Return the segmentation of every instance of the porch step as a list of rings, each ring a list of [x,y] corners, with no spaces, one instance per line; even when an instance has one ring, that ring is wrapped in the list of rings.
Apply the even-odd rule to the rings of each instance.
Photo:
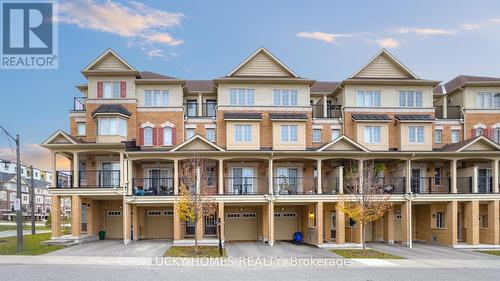
[[[195,242],[194,239],[183,239],[179,240],[174,240],[173,243],[174,245],[179,246],[194,246]],[[203,240],[198,240],[198,245],[203,246],[218,246],[219,242],[217,239],[201,239]],[[224,240],[223,243],[224,245]]]
[[[88,235],[87,234],[77,237],[69,235],[66,235],[55,238],[41,242],[42,245],[51,245],[62,246],[67,247],[85,243],[93,242],[98,240],[98,237],[95,235]]]

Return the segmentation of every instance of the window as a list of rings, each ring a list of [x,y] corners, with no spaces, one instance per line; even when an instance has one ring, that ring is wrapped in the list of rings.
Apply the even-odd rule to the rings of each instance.
[[[476,138],[477,136],[481,136],[484,135],[484,129],[482,128],[478,128],[475,130],[475,134]]]
[[[298,132],[298,126],[296,125],[282,125],[280,126],[281,132],[281,142],[288,143],[294,143],[298,141],[297,130]]]
[[[451,133],[451,142],[454,143],[458,143],[460,140],[460,130],[452,130]]]
[[[152,146],[153,144],[153,128],[149,127],[145,127],[147,128],[144,128],[144,145],[147,146]]]
[[[213,128],[206,128],[206,137],[209,141],[214,142],[215,142],[216,138],[215,133],[215,129]]]
[[[168,126],[163,128],[163,145],[167,146],[171,146],[173,143],[173,136],[172,132],[173,128]]]
[[[334,140],[338,138],[339,136],[340,138],[340,129],[332,129],[331,132],[331,139]]]
[[[321,142],[321,141],[322,135],[321,137],[322,130],[320,129],[313,129],[313,142]]]
[[[127,121],[124,119],[117,117],[102,117],[98,119],[98,129],[99,135],[119,135],[125,137],[127,136]]]
[[[236,142],[248,142],[252,141],[252,126],[250,125],[236,125],[235,127],[234,134],[235,134],[234,138]]]
[[[298,97],[297,90],[281,89],[277,89],[273,90],[273,102],[275,106],[282,106],[297,105],[298,103]]]
[[[442,183],[442,179],[441,181],[442,175],[442,168],[440,167],[435,167],[435,173],[434,177],[435,175],[434,181],[435,185],[441,185]]]
[[[488,216],[486,215],[480,215],[479,218],[479,227],[482,228],[488,228]]]
[[[424,142],[424,127],[422,126],[411,126],[407,129],[409,130],[408,140],[409,138],[409,143],[419,144],[423,144]]]
[[[241,214],[239,213],[227,213],[226,216],[228,219],[237,219],[241,217]]]
[[[242,106],[247,105],[254,105],[255,93],[253,89],[230,89],[230,105],[238,105]]]
[[[103,94],[104,98],[120,98],[120,82],[118,81],[109,81],[107,82],[103,82]]]
[[[77,127],[77,135],[82,136],[84,136],[86,133],[86,123],[84,122],[78,122],[76,123]]]
[[[443,228],[445,227],[444,214],[443,212],[438,212],[435,214],[436,224],[436,228]]]
[[[145,106],[147,107],[151,107],[168,106],[169,92],[170,91],[162,90],[145,90]]]
[[[195,129],[193,128],[186,128],[186,139],[188,139],[194,136],[195,132]]]
[[[360,90],[357,92],[356,101],[356,105],[359,107],[376,107],[381,106],[380,91],[366,90]]]
[[[400,106],[403,107],[421,107],[423,106],[422,101],[422,92],[420,91],[400,91]]]
[[[500,128],[495,128],[493,132],[493,138],[494,142],[497,142],[495,143],[500,144]]]
[[[492,92],[478,92],[476,96],[476,107],[479,108],[485,109],[492,108],[500,108],[500,93]]]
[[[379,144],[381,141],[381,132],[380,134],[381,128],[378,126],[366,126],[364,129],[364,139],[365,143],[370,144]]]
[[[442,130],[438,129],[440,130],[435,130],[435,136],[434,134],[435,142],[436,143],[442,143]]]
[[[190,117],[194,117],[198,116],[198,104],[197,100],[187,100],[186,106],[187,108],[187,116]]]

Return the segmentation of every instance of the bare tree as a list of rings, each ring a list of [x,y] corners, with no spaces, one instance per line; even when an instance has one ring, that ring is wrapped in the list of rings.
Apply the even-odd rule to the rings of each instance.
[[[385,170],[384,164],[377,164],[373,161],[365,161],[361,172],[358,167],[353,165],[347,169],[344,177],[346,185],[345,192],[341,197],[340,209],[351,218],[355,220],[361,228],[362,232],[362,240],[363,250],[366,250],[366,224],[373,222],[383,217],[385,213],[392,204],[389,202],[390,194],[386,192],[383,178],[378,177],[380,173]]]
[[[214,216],[217,211],[217,204],[214,197],[215,193],[215,189],[213,187],[214,175],[210,174],[207,164],[208,160],[196,155],[193,158],[183,161],[182,168],[182,173],[179,190],[179,199],[176,203],[180,219],[186,222],[190,222],[195,224],[195,252],[198,252],[198,228],[196,227],[205,216]]]

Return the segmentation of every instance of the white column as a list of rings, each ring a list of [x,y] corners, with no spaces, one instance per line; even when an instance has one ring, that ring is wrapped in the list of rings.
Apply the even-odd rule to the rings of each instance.
[[[119,178],[120,187],[124,188],[123,187],[125,186],[124,182],[125,184],[124,167],[124,153],[122,152],[120,152],[120,170],[120,180]]]
[[[52,181],[52,187],[57,187],[57,167],[56,162],[57,154],[56,152],[52,152],[51,155],[51,163]]]
[[[224,195],[224,174],[223,159],[219,159],[218,168],[218,194],[222,195],[223,193]]]
[[[273,159],[269,159],[268,164],[268,188],[269,194],[273,194],[273,182],[274,184],[273,175]]]
[[[202,116],[203,112],[203,98],[201,93],[199,93],[198,96],[198,106],[197,110],[198,112],[197,111],[198,116]]]
[[[196,167],[196,194],[200,194],[201,188],[201,171],[200,167]]]
[[[317,194],[322,194],[322,161],[323,160],[319,159],[317,161]]]
[[[499,191],[499,163],[498,159],[496,159],[492,161],[492,165],[491,170],[492,168],[492,190],[494,193],[498,193]]]
[[[79,187],[79,156],[77,152],[73,152],[73,187]]]
[[[344,186],[343,171],[344,167],[343,166],[339,166],[338,171],[339,175],[338,173],[338,192],[339,194],[343,194],[343,184]]]
[[[179,163],[178,165],[179,160],[175,159],[174,160],[173,174],[174,180],[173,178],[174,184],[174,195],[177,195],[179,192],[179,176],[178,169]]]
[[[472,193],[478,193],[478,166],[474,166],[473,168],[473,172],[472,187]]]
[[[127,194],[130,195],[132,195],[133,187],[133,161],[131,160],[127,160],[127,167],[128,185],[128,190]]]
[[[447,106],[448,102],[446,94],[443,98],[444,98],[443,103],[442,111],[443,119],[446,119],[447,117]]]
[[[450,185],[451,193],[457,193],[457,161],[458,160],[454,159],[450,161]]]
[[[326,95],[324,96],[323,97],[323,117],[326,118],[327,116],[327,99]]]
[[[412,160],[408,159],[405,164],[405,193],[410,193],[411,191],[411,161]]]

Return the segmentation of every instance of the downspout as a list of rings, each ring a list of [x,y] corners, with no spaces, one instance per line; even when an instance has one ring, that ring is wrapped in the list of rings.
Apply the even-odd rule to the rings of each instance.
[[[407,201],[407,209],[408,207],[407,213],[409,218],[408,221],[408,236],[407,234],[408,242],[408,248],[412,249],[412,222],[413,224],[412,215],[412,202],[414,198],[415,200],[415,196],[412,192],[411,187],[411,183],[409,193],[405,194],[405,198]],[[409,159],[410,169],[411,167],[411,163],[412,157],[413,159],[415,155],[413,152]],[[410,179],[408,180],[411,180],[411,169],[410,172]]]

